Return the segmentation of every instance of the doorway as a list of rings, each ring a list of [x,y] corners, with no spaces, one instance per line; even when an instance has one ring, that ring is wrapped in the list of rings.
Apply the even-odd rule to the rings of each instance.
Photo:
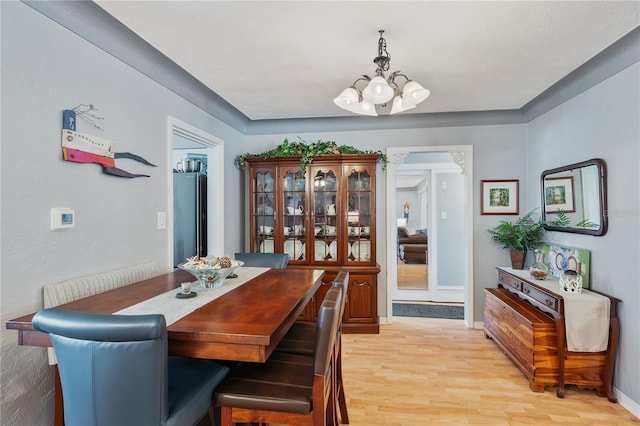
[[[207,191],[207,246],[209,254],[223,253],[224,243],[224,142],[220,139],[173,117],[168,117],[168,156],[172,168],[176,167],[176,160],[174,156],[174,149],[188,150],[190,146],[206,155],[207,163]],[[173,259],[174,240],[173,181],[173,173],[168,173],[168,180],[169,206],[168,210],[169,250],[172,266],[177,259]]]
[[[388,148],[387,153],[390,160],[386,176],[387,202],[387,233],[389,241],[387,253],[387,321],[392,322],[393,300],[412,301],[463,302],[465,326],[473,327],[473,305],[472,242],[473,231],[472,200],[472,145],[452,146]],[[422,288],[404,288],[398,285],[398,273],[405,274],[403,256],[409,260],[407,264],[417,263],[419,270],[426,275],[427,285]],[[399,245],[399,226],[404,225],[413,235],[410,240],[411,245]],[[398,190],[398,182],[407,181],[410,175],[416,183],[414,193]],[[419,240],[420,232],[426,235],[428,243],[426,253],[419,254],[426,241]],[[409,204],[408,218],[404,216],[406,204]]]

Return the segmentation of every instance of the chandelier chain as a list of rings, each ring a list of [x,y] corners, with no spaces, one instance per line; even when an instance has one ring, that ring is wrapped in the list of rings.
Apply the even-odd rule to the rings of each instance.
[[[373,62],[377,64],[379,70],[385,71],[389,71],[390,61],[391,57],[387,50],[387,45],[386,41],[382,36],[385,30],[379,30],[380,36],[378,43],[378,55]]]

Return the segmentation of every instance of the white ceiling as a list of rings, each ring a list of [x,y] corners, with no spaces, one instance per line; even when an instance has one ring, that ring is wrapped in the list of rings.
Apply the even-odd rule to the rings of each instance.
[[[396,176],[396,189],[401,189],[414,188],[420,183],[425,180],[426,171],[424,175],[400,175]]]
[[[640,1],[408,1],[315,1],[96,1],[99,5],[251,119],[269,119],[353,115],[334,106],[332,99],[362,74],[372,75],[376,67],[372,61],[377,54],[378,29],[383,29],[391,60],[390,71],[400,70],[430,90],[432,95],[417,108],[402,114],[419,113],[518,109],[640,24]]]

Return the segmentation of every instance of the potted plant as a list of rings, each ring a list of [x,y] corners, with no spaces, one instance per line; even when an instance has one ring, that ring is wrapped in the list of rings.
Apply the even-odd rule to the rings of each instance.
[[[487,231],[491,234],[491,240],[510,250],[511,263],[514,269],[524,269],[524,262],[527,251],[540,245],[544,229],[542,219],[534,220],[532,216],[536,209],[534,209],[514,222],[508,221],[501,221],[499,225]]]
[[[238,155],[235,159],[235,164],[241,169],[246,168],[246,159],[251,157],[266,158],[275,158],[293,156],[300,156],[300,161],[301,171],[304,172],[307,165],[311,163],[314,157],[323,155],[342,154],[379,154],[382,162],[383,170],[385,170],[388,162],[388,157],[382,151],[362,150],[346,145],[337,145],[335,141],[325,141],[319,140],[315,142],[309,143],[301,139],[297,142],[289,142],[287,138],[282,143],[275,148],[258,154],[248,153]]]

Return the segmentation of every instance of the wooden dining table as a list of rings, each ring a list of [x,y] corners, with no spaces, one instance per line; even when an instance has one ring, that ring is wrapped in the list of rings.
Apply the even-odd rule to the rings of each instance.
[[[290,270],[270,269],[242,285],[195,310],[167,327],[169,355],[234,361],[265,362],[277,344],[295,321],[320,285],[324,270]],[[135,304],[180,287],[180,282],[193,281],[193,277],[184,270],[175,271],[74,301],[57,307],[61,309],[91,313],[112,314]],[[49,347],[51,343],[48,334],[36,330],[31,323],[34,313],[5,322],[7,328],[18,330],[18,345]]]
[[[230,361],[265,362],[320,286],[324,270],[292,270],[270,269],[238,287],[200,307],[168,326],[168,349],[170,355]],[[179,288],[182,282],[194,280],[186,271],[178,270],[78,300],[56,307],[62,309],[92,313],[111,314],[166,292]],[[31,322],[35,312],[6,322],[7,329],[18,330],[18,345],[48,347],[52,345],[48,335],[35,329]],[[61,424],[62,400],[59,387],[59,379],[56,368],[56,415],[55,424]]]

